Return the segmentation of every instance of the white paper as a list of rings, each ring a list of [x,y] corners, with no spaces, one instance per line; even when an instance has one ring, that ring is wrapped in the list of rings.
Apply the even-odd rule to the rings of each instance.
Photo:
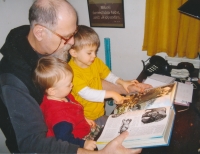
[[[144,82],[144,83],[149,84],[153,87],[157,87],[162,86],[167,84],[160,81],[152,79],[148,77]]]
[[[157,74],[154,74],[150,76],[150,78],[156,80],[167,84],[172,83],[175,81],[175,78],[169,76]]]
[[[158,74],[154,74],[148,77],[147,78],[144,82],[144,83],[152,85],[153,87],[157,87],[172,83],[175,81],[175,78],[163,75]]]
[[[184,102],[182,103],[187,102],[192,102],[193,89],[193,85],[191,84],[187,84],[179,82],[178,82],[177,86],[177,90],[175,96],[175,102]]]

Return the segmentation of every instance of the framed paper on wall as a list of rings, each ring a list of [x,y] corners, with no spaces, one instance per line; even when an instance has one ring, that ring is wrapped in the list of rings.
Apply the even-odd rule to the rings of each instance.
[[[123,28],[125,27],[124,16],[124,7],[123,0],[88,0],[88,7],[90,22],[90,26],[93,27],[106,27],[119,28]]]

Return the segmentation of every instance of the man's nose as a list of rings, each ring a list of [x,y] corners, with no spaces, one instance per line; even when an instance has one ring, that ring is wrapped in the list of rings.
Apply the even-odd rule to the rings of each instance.
[[[75,43],[74,40],[74,36],[66,43],[72,45]]]

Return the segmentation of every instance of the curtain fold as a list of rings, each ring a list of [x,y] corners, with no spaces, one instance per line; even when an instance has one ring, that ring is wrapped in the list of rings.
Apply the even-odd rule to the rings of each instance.
[[[196,58],[200,49],[200,20],[183,14],[178,11],[178,9],[182,4],[186,2],[186,0],[146,0],[145,24],[145,29],[143,45],[142,50],[147,51],[147,55],[150,56],[154,55],[160,52],[166,52],[168,56],[173,57],[177,55],[179,57]]]

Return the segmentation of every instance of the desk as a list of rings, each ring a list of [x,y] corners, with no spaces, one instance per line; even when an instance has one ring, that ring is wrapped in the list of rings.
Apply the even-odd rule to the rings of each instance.
[[[193,82],[197,85],[197,89],[194,89],[193,94],[193,99],[188,110],[182,112],[178,112],[178,111],[186,108],[187,107],[176,105],[175,106],[176,113],[175,117],[174,126],[172,132],[172,134],[169,146],[156,147],[152,148],[145,148],[142,150],[142,154],[198,154],[198,150],[200,147],[200,141],[199,143],[200,137],[200,86],[197,82]],[[143,71],[142,71],[140,75],[138,76],[137,80],[141,82],[147,77]],[[191,77],[195,77],[196,73],[198,73],[198,70],[195,70],[191,76]]]

